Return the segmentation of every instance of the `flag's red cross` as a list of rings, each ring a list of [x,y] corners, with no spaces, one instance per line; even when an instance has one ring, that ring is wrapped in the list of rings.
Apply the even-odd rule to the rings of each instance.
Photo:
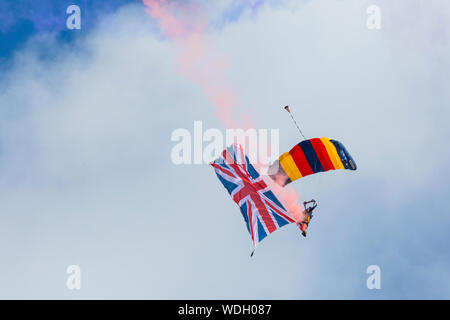
[[[253,201],[255,205],[270,234],[277,229],[272,217],[269,213],[265,204],[262,200],[259,192],[267,188],[266,184],[263,180],[257,181],[249,181],[249,175],[244,174],[241,169],[237,164],[233,163],[234,164],[229,164],[235,171],[240,178],[242,179],[243,185],[237,193],[233,196],[233,200],[238,204],[243,198],[250,197]]]
[[[238,165],[232,155],[225,149],[222,154],[222,161],[226,162],[226,167],[215,163],[210,164],[216,169],[227,175],[241,182],[237,189],[233,190],[232,196],[234,201],[238,204],[243,200],[247,203],[247,214],[250,231],[253,239],[255,240],[253,226],[254,218],[252,210],[252,206],[249,200],[250,198],[256,207],[256,212],[261,218],[263,223],[266,227],[268,232],[271,233],[278,228],[275,222],[275,219],[269,210],[272,210],[290,223],[295,221],[282,209],[264,198],[266,198],[263,193],[270,190],[265,182],[260,177],[253,179],[249,173],[242,149],[238,148],[240,152],[234,152],[239,163]],[[227,170],[228,166],[231,170]]]

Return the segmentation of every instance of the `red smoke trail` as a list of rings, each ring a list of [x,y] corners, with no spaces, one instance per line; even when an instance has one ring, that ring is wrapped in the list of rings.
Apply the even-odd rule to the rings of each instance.
[[[306,217],[305,213],[303,209],[299,204],[300,200],[300,195],[290,186],[286,187],[282,187],[275,182],[268,176],[262,176],[264,180],[269,187],[281,202],[287,210],[289,212],[295,217],[296,221],[303,221]]]
[[[225,127],[230,128],[247,128],[254,127],[249,120],[244,116],[239,117],[245,119],[239,124],[233,119],[231,115],[236,106],[237,100],[234,90],[227,80],[225,72],[227,65],[226,59],[217,55],[212,48],[211,41],[204,32],[208,24],[207,19],[200,8],[196,5],[163,0],[142,0],[147,7],[146,12],[159,23],[160,30],[165,37],[173,41],[178,46],[178,54],[176,62],[177,71],[192,82],[200,85],[204,92],[215,109],[215,114]]]
[[[183,3],[164,0],[142,0],[146,7],[146,12],[158,22],[162,34],[177,45],[178,51],[176,62],[177,71],[189,80],[201,87],[215,109],[215,114],[226,128],[241,128],[246,129],[255,127],[248,117],[240,114],[241,123],[237,123],[232,114],[235,109],[238,99],[233,87],[228,83],[225,71],[228,65],[226,59],[217,55],[214,51],[210,40],[207,36],[205,31],[208,25],[208,21],[200,7],[191,3]],[[299,197],[293,189],[282,188],[267,179],[273,191],[283,203],[288,211],[292,213],[298,219],[301,215],[301,209],[298,204]]]

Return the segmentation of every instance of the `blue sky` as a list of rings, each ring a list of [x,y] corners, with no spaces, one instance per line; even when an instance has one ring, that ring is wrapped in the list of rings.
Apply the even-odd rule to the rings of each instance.
[[[37,2],[29,0],[21,1],[16,1],[2,0],[0,3],[0,39],[2,43],[2,47],[0,53],[0,57],[5,58],[9,58],[14,51],[31,37],[41,33],[51,33],[60,36],[62,40],[71,40],[77,32],[66,30],[66,20],[68,16],[65,11],[69,5],[78,5],[83,10],[82,19],[84,32],[91,30],[101,21],[103,17],[114,14],[121,7],[128,4],[132,4],[144,7],[141,0],[119,0],[99,1],[77,0],[73,1],[65,0],[45,0]],[[260,0],[254,1],[245,1],[235,0],[226,2],[220,15],[213,23],[220,26],[238,19],[242,13],[248,9],[252,12],[257,12],[258,8],[263,4],[273,2]]]
[[[22,44],[32,37],[38,34],[47,33],[57,34],[63,40],[71,39],[76,32],[72,31],[69,32],[66,28],[66,20],[69,15],[66,12],[67,7],[73,4],[78,6],[83,9],[83,29],[86,31],[95,27],[97,23],[101,20],[101,17],[113,13],[122,6],[129,3],[140,4],[140,0],[124,0],[98,1],[76,0],[78,1],[58,0],[46,0],[37,2],[28,0],[22,1],[13,1],[3,0],[0,4],[0,39],[2,42],[2,47],[0,53],[0,57],[9,58],[14,51]]]
[[[208,165],[174,165],[170,160],[172,132],[179,127],[191,130],[195,120],[202,120],[205,127],[223,129],[202,89],[176,72],[177,46],[164,38],[138,1],[70,1],[0,1],[0,249],[4,262],[0,267],[0,298],[172,298],[339,299],[450,298],[449,210],[448,189],[450,153],[446,147],[449,136],[450,7],[446,1],[395,1],[379,1],[382,14],[382,30],[367,30],[366,25],[368,1],[254,1],[245,6],[243,1],[197,2],[208,12],[210,27],[206,32],[216,51],[228,59],[227,75],[239,94],[239,114],[250,114],[258,127],[280,129],[280,152],[288,150],[299,141],[297,132],[281,107],[290,103],[307,136],[328,136],[343,142],[358,164],[358,171],[323,174],[305,178],[294,185],[304,201],[314,197],[320,203],[306,241],[292,225],[268,237],[250,260],[251,243],[240,213]],[[65,30],[67,4],[79,3],[82,11],[82,30]],[[66,268],[75,263],[82,269],[82,290],[72,292],[65,287]],[[365,269],[372,264],[381,266],[382,290],[367,290]],[[273,281],[261,281],[271,274]]]

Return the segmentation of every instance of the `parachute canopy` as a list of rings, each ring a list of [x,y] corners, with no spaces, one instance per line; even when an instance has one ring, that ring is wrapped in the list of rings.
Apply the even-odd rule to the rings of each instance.
[[[291,182],[303,177],[320,172],[340,169],[357,170],[356,164],[351,156],[342,143],[325,137],[323,138],[315,138],[303,141],[295,146],[288,152],[281,155],[278,160],[273,163],[269,169],[269,176],[280,185],[284,186]]]

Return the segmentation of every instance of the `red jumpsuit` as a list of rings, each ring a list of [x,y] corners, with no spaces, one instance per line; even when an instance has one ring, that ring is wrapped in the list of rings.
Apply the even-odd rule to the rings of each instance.
[[[301,231],[304,232],[305,232],[310,222],[311,218],[309,215],[308,215],[305,220],[304,220],[300,223],[298,224]]]

